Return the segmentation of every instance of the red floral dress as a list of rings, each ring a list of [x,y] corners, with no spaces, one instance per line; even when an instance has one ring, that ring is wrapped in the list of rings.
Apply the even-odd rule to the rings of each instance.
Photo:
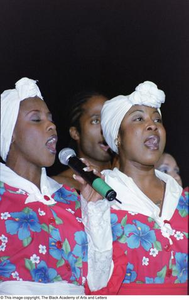
[[[56,204],[49,206],[40,202],[24,203],[28,195],[25,191],[7,185],[1,182],[0,189],[0,281],[12,280],[17,281],[23,280],[47,283],[65,280],[70,283],[78,285],[84,285],[87,274],[87,239],[81,219],[81,214],[79,197],[75,190],[65,186],[56,192],[51,197],[55,199]],[[44,196],[45,200],[48,200],[48,196]]]
[[[188,284],[188,213],[189,197],[188,188],[184,189],[172,216],[169,220],[163,219],[163,226],[159,226],[155,219],[144,214],[140,213],[140,206],[137,212],[111,208],[111,224],[112,228],[114,253],[113,257],[114,263],[114,270],[107,287],[93,293],[92,294],[101,294],[137,295],[186,295],[188,292],[187,282]],[[116,183],[112,175],[113,181],[107,181],[115,190],[120,182],[120,177]],[[123,190],[123,197],[118,199],[124,201],[124,194],[125,190]],[[128,194],[125,192],[125,199],[128,199]],[[169,208],[169,202],[164,204]],[[169,197],[173,192],[171,189]],[[129,178],[129,187],[131,182]],[[91,294],[88,289],[87,293]],[[134,190],[132,186],[131,191]]]

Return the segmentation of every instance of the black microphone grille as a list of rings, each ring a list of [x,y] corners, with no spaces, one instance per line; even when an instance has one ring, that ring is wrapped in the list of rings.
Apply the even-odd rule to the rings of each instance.
[[[63,148],[59,153],[58,157],[59,157],[60,162],[65,165],[68,165],[69,158],[73,156],[76,156],[76,154],[74,150],[70,148]]]

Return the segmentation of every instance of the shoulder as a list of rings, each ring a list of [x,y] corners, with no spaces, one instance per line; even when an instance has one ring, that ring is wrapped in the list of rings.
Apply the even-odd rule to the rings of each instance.
[[[66,182],[70,179],[73,179],[73,171],[71,169],[67,169],[69,170],[66,170],[56,175],[50,177],[53,179],[62,184],[64,184],[65,180]]]
[[[72,169],[71,170],[70,168],[54,176],[52,176],[52,178],[58,181],[57,179],[61,179],[60,180],[63,178],[68,178],[66,177],[71,178],[72,178],[73,174],[74,173]]]
[[[70,169],[69,169],[65,171],[58,174],[58,175],[50,177],[59,183],[63,185],[64,185],[75,188],[76,190],[80,190],[79,185],[79,184],[73,177],[74,172]]]
[[[188,208],[189,200],[189,188],[187,187],[185,188],[184,188],[180,197],[179,200],[178,204],[177,209],[178,210],[180,215],[183,217],[184,217],[188,216],[189,212]]]

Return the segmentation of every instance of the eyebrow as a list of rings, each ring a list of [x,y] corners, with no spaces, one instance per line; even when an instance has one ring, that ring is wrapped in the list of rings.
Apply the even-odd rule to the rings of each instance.
[[[168,163],[163,163],[159,166],[170,166],[170,164]],[[174,169],[181,169],[177,166],[175,166]]]
[[[129,113],[129,115],[134,114],[132,113],[138,112],[145,113],[144,110],[137,109]],[[158,113],[160,115],[158,111],[159,110],[155,110],[154,109],[153,114],[156,113]]]
[[[41,113],[41,111],[36,109],[35,109],[33,110],[32,110],[26,113],[26,115],[30,114],[31,113]],[[50,115],[51,115],[53,114],[49,111],[45,114]]]
[[[133,111],[128,114],[130,115],[136,112],[140,112],[144,113],[144,111],[142,110],[137,109]]]
[[[95,113],[94,114],[90,114],[90,117],[99,117],[100,116],[100,112],[99,114]]]
[[[35,112],[39,113],[40,111],[35,109],[33,110],[31,110],[26,113],[27,116],[29,114]]]

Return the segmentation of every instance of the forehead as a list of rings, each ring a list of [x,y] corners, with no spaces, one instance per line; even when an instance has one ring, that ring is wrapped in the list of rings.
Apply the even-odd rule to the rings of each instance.
[[[83,108],[83,112],[82,116],[87,115],[91,116],[95,114],[100,114],[102,107],[104,103],[107,99],[106,97],[102,96],[93,96],[85,103],[84,104],[82,108]]]
[[[146,113],[157,113],[155,112],[159,113],[157,109],[155,108],[143,105],[133,105],[129,110],[126,115],[130,115],[130,114],[138,111]]]
[[[176,162],[173,156],[167,153],[163,153],[165,154],[162,154],[161,163],[172,164],[176,164]]]
[[[20,107],[20,111],[26,112],[27,110],[27,112],[35,110],[40,110],[38,111],[44,110],[48,110],[46,103],[38,97],[30,97],[32,98],[28,98],[22,101],[21,100]]]

